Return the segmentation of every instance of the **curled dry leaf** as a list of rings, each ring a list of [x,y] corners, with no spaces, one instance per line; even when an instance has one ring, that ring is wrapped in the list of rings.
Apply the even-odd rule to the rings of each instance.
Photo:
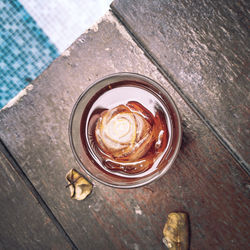
[[[173,212],[168,215],[166,224],[165,225],[163,231],[164,238],[163,239],[164,244],[169,248],[167,249],[176,250],[186,250],[189,248],[188,229],[188,219],[187,214],[183,213],[175,213]]]
[[[93,185],[87,180],[78,172],[74,169],[72,169],[67,173],[66,178],[68,185],[65,187],[69,187],[71,196],[72,199],[81,200],[85,199],[91,192],[93,188]]]

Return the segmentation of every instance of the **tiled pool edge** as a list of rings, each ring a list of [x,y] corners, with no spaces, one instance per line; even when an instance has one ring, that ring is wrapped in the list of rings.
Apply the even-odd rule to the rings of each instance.
[[[0,56],[1,60],[0,65],[0,74],[1,78],[0,87],[0,109],[3,107],[25,87],[45,70],[55,58],[59,57],[59,52],[54,44],[52,44],[49,38],[37,24],[34,20],[24,8],[18,0],[8,1],[5,2],[1,0],[0,5]]]

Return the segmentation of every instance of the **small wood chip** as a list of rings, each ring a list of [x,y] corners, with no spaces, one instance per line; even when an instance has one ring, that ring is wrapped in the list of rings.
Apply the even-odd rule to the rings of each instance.
[[[68,185],[65,187],[69,187],[70,191],[71,198],[73,199],[80,200],[84,200],[91,192],[93,188],[93,185],[87,180],[77,171],[74,169],[72,169],[67,173],[66,178]]]
[[[167,249],[176,250],[187,250],[189,249],[188,228],[189,228],[188,223],[188,219],[187,214],[183,213],[175,213],[173,212],[168,215],[166,224],[165,225],[163,231],[164,238],[163,239],[163,243],[169,248]]]

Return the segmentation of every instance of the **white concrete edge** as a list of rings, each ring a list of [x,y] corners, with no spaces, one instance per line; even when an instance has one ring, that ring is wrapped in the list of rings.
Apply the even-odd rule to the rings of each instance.
[[[28,94],[28,92],[32,90],[34,86],[31,84],[30,84],[27,86],[22,90],[13,98],[0,110],[1,111],[5,109],[7,109],[18,103],[22,98],[24,96]]]

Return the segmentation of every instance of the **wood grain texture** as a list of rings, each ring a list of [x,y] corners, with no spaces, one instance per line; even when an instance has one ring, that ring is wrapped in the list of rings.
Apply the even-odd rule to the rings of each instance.
[[[250,103],[249,94],[250,89],[249,80],[249,58],[250,52],[248,23],[250,6],[247,0],[233,1],[215,1],[211,0],[201,1],[186,0],[172,1],[159,0],[155,1],[133,0],[117,0],[112,3],[112,8],[150,55],[154,58],[161,69],[172,79],[173,83],[182,95],[186,97],[191,106],[198,111],[203,119],[219,137],[221,141],[242,165],[250,170],[249,140],[245,140],[250,137],[249,130]]]
[[[15,171],[10,162],[3,153],[1,145],[0,146],[0,194],[1,192],[0,199],[0,249],[9,249],[7,250],[16,249],[71,249],[71,247],[57,229],[56,227],[30,192],[30,191]]]
[[[84,34],[38,78],[32,84],[33,88],[13,106],[0,112],[0,136],[50,208],[79,249],[165,249],[162,239],[162,232],[168,213],[174,211],[183,211],[188,213],[191,221],[191,249],[244,249],[247,245],[249,222],[249,180],[238,164],[194,113],[157,69],[147,58],[112,14],[107,14],[99,24]],[[108,74],[121,71],[136,72],[152,78],[163,85],[176,102],[183,119],[184,136],[181,151],[175,163],[168,173],[159,180],[142,188],[127,190],[113,189],[94,182],[95,186],[92,195],[82,202],[70,200],[69,191],[65,189],[65,174],[72,168],[79,169],[74,159],[69,145],[68,134],[68,122],[73,105],[82,91],[92,82]]]

